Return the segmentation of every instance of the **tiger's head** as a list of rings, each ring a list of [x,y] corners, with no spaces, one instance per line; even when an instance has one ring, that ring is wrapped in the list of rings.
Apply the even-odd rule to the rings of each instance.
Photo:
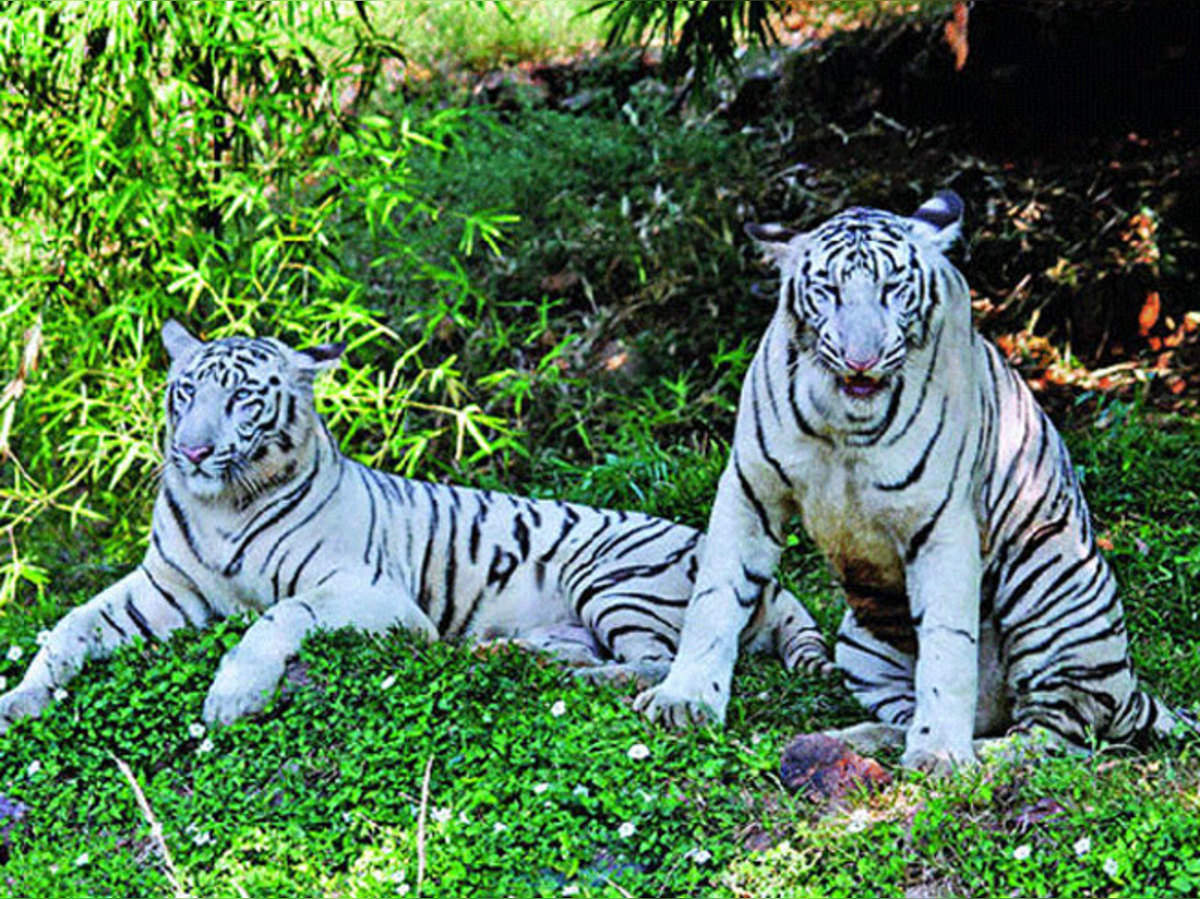
[[[345,347],[341,343],[294,350],[276,339],[235,337],[206,342],[196,338],[175,321],[167,321],[161,332],[171,363],[165,397],[167,429],[166,462],[178,475],[187,491],[199,499],[253,498],[295,476],[299,452],[309,445],[311,435],[322,427],[313,405],[312,384],[316,372],[336,365]]]
[[[809,385],[810,396],[830,419],[843,419],[846,427],[864,427],[881,418],[901,387],[905,365],[913,351],[925,347],[945,311],[945,301],[967,291],[964,279],[942,254],[960,234],[963,204],[956,193],[945,189],[926,202],[910,217],[872,208],[852,207],[805,233],[777,226],[747,225],[747,234],[761,243],[778,264],[781,272],[779,315],[788,323],[796,356],[805,354],[823,376],[819,385]]]

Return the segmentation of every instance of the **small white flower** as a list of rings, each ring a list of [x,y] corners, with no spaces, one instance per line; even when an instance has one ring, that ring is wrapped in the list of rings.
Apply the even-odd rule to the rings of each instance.
[[[431,814],[431,816],[435,822],[443,824],[447,823],[452,818],[452,810],[448,807],[443,807],[439,808],[434,808]]]
[[[73,864],[77,867],[83,867],[90,863],[90,855],[85,852],[76,857]]]
[[[498,821],[493,824],[493,833],[498,834],[505,832],[509,829],[507,825],[502,822]]]
[[[407,895],[410,891],[410,885],[407,883],[400,883],[396,889],[397,895],[403,896]]]
[[[581,888],[576,884],[571,884],[563,887],[562,892],[562,896],[574,896],[578,894]]]
[[[858,832],[864,830],[871,822],[870,814],[865,808],[856,808],[849,814],[846,829],[850,832]]]
[[[560,717],[565,714],[567,710],[565,701],[560,699],[553,704],[550,709],[551,713],[554,717]]]
[[[214,746],[212,739],[208,737],[206,737],[195,750],[197,754],[205,754],[210,752],[213,750]]]
[[[188,730],[189,736],[194,739],[200,739],[205,735],[206,731],[205,725],[200,722],[194,722],[188,726]]]
[[[1102,869],[1105,874],[1111,878],[1115,878],[1119,871],[1119,864],[1116,859],[1112,857],[1107,857],[1102,865]]]
[[[636,761],[644,760],[650,756],[650,750],[645,744],[639,743],[634,743],[629,749],[627,754],[630,759]]]
[[[549,790],[550,784],[543,782],[534,785],[532,789],[535,795],[540,795],[544,793]]]
[[[34,760],[28,765],[26,770],[27,776],[31,777],[37,774],[41,771],[42,766],[40,761]]]
[[[49,640],[52,633],[48,630],[42,629],[36,634],[35,641],[38,646],[44,646]]]
[[[461,824],[469,825],[472,821],[465,811],[459,813],[458,818]]]
[[[590,794],[589,789],[583,785],[577,785],[572,791],[572,795],[582,797],[588,797]]]
[[[14,662],[22,659],[23,651],[19,645],[13,644],[9,648],[7,652],[7,659]]]
[[[384,678],[380,683],[380,690],[387,690],[393,686],[397,679],[396,674],[391,674]]]
[[[632,836],[636,830],[634,822],[626,821],[620,825],[617,832],[619,837],[623,839],[626,839]]]
[[[53,697],[55,701],[60,702],[66,699],[69,695],[67,690],[62,687],[57,687],[54,692]]]
[[[1077,840],[1073,845],[1074,852],[1079,858],[1085,855],[1091,850],[1091,841],[1089,837],[1085,836]]]
[[[194,833],[192,840],[193,844],[197,846],[203,846],[211,843],[213,839],[211,833],[205,831]]]
[[[711,853],[707,850],[699,847],[695,847],[688,850],[684,855],[684,859],[690,859],[694,864],[701,865],[708,863],[712,857]]]
[[[1013,852],[1013,858],[1018,861],[1022,861],[1030,857],[1032,850],[1031,846],[1028,844],[1023,844],[1023,845],[1016,847]]]
[[[7,689],[7,678],[4,676],[0,676],[0,691],[3,691]]]

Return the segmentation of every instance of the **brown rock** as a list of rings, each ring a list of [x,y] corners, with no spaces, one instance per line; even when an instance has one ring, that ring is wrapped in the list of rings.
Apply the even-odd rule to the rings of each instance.
[[[817,802],[840,799],[855,789],[873,790],[890,784],[892,778],[876,760],[855,754],[845,743],[823,734],[800,734],[784,750],[781,761],[781,779],[790,790],[803,793],[811,800]]]

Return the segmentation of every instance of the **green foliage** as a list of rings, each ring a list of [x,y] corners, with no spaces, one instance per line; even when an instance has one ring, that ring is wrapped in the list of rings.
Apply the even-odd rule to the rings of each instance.
[[[739,47],[752,40],[763,49],[778,42],[782,20],[802,6],[802,17],[815,25],[848,17],[863,18],[913,9],[913,3],[879,2],[875,0],[823,0],[799,5],[789,0],[597,0],[588,12],[603,11],[608,47],[620,46],[629,41],[661,41],[664,48],[664,62],[668,76],[677,77],[690,70],[697,81],[704,82],[718,65],[727,70],[733,69]],[[945,6],[944,0],[925,0],[923,6]]]
[[[607,43],[610,48],[628,41],[658,37],[669,50],[666,59],[668,72],[677,76],[690,65],[702,74],[711,71],[714,63],[731,68],[738,41],[746,36],[753,37],[762,47],[778,41],[771,16],[779,17],[789,9],[786,0],[721,0],[717,2],[680,2],[676,0],[599,0],[592,9],[605,11],[605,23],[608,29]]]
[[[1096,756],[1090,759],[1050,758],[1028,767],[992,767],[917,794],[869,801],[844,814],[800,825],[788,840],[768,852],[733,864],[724,881],[734,894],[791,897],[848,897],[872,894],[1070,896],[1174,896],[1194,888],[1200,863],[1194,844],[1200,828],[1196,813],[1196,776],[1190,760],[1119,763]]]
[[[773,781],[776,747],[791,723],[747,722],[733,741],[705,734],[680,736],[654,730],[628,708],[617,690],[587,684],[522,652],[506,650],[478,655],[442,644],[420,646],[401,634],[371,641],[345,632],[309,640],[300,660],[303,681],[262,717],[211,733],[194,730],[197,711],[220,654],[241,631],[241,624],[223,622],[210,631],[177,636],[165,645],[128,647],[110,663],[90,666],[46,717],[17,726],[0,758],[2,792],[29,807],[28,820],[13,832],[5,875],[16,894],[36,895],[160,895],[168,892],[160,861],[151,849],[148,826],[113,758],[122,759],[137,774],[184,884],[196,896],[396,895],[399,883],[428,895],[556,895],[573,883],[587,895],[604,894],[614,883],[637,894],[696,890],[736,850],[735,834],[762,814],[754,794],[779,791]],[[758,686],[801,718],[815,680],[776,678]],[[704,847],[712,863],[696,864],[685,853]]]
[[[302,343],[347,338],[352,369],[339,384],[325,386],[321,402],[368,459],[414,471],[436,453],[444,465],[505,445],[505,421],[480,411],[454,354],[429,349],[430,336],[444,319],[475,314],[480,298],[454,256],[495,246],[507,215],[457,210],[423,194],[410,175],[413,155],[440,153],[461,118],[454,112],[425,116],[418,130],[404,109],[383,115],[369,102],[381,65],[400,50],[373,28],[365,5],[206,2],[195,3],[11,4],[0,13],[0,57],[6,89],[0,104],[0,208],[2,212],[0,287],[6,299],[0,329],[5,368],[19,372],[4,395],[0,455],[7,458],[0,495],[0,527],[13,538],[48,509],[97,519],[146,507],[128,502],[130,491],[153,475],[162,365],[156,330],[172,315],[210,336],[261,331]],[[14,553],[3,569],[0,602],[7,601],[21,581],[44,587],[45,570]],[[388,288],[403,290],[409,301],[397,303],[346,246],[364,231],[370,236],[373,266],[388,266]],[[432,233],[452,248],[433,263],[420,252]]]
[[[403,30],[406,57],[422,66],[441,70],[460,67],[481,70],[525,60],[562,56],[601,39],[599,24],[583,13],[593,0],[391,0],[375,10],[381,28],[395,27]]]

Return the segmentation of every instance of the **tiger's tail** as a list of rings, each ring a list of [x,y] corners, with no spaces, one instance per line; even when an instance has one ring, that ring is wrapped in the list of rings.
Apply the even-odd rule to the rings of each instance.
[[[789,671],[798,669],[814,674],[826,675],[833,672],[836,667],[821,631],[807,609],[788,591],[781,589],[774,601],[774,623],[772,630],[775,651]]]
[[[1200,720],[1193,711],[1182,707],[1172,707],[1156,696],[1142,689],[1135,689],[1111,723],[1110,734],[1112,739],[1137,745],[1144,745],[1158,741],[1180,739],[1192,740],[1200,738]]]

